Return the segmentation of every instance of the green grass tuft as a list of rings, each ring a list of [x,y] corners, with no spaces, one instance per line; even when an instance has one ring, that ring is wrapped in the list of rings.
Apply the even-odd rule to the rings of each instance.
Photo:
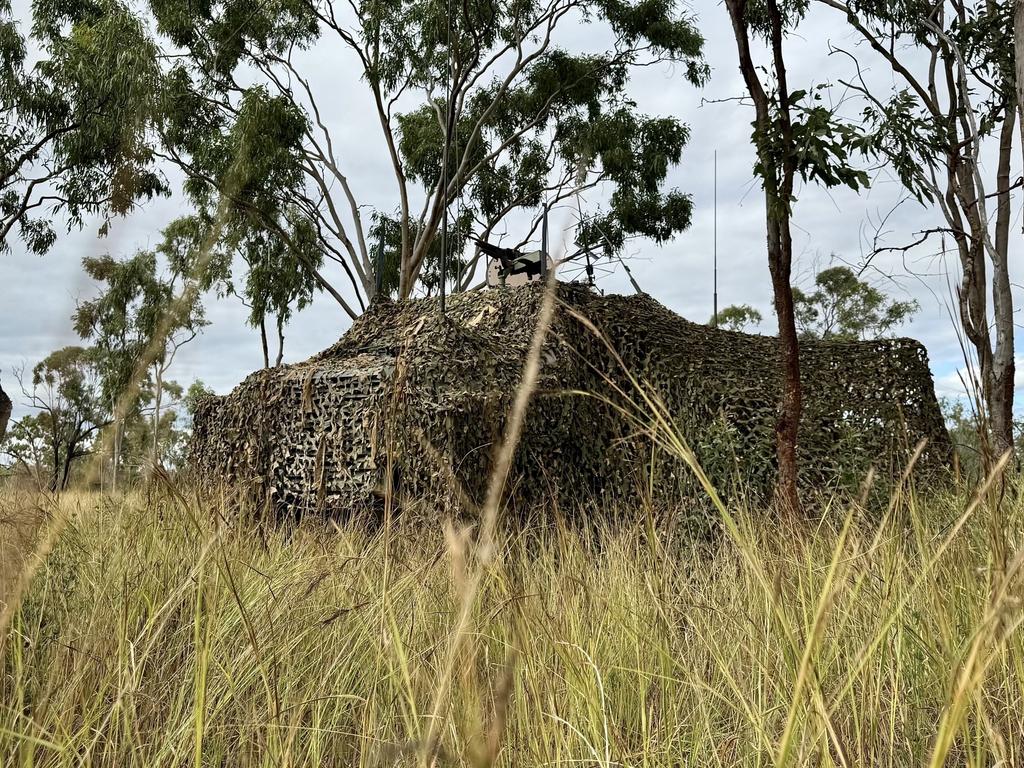
[[[1020,633],[1022,504],[1005,497],[997,519],[990,504],[970,504],[970,493],[924,497],[904,492],[880,523],[838,502],[825,505],[815,523],[771,521],[762,511],[729,509],[729,527],[715,546],[695,545],[647,518],[583,531],[553,522],[495,531],[492,552],[479,552],[475,530],[404,520],[374,530],[307,523],[297,528],[248,530],[219,524],[216,504],[169,497],[68,495],[17,530],[46,556],[25,555],[4,575],[5,623],[0,684],[0,755],[5,766],[142,765],[795,766],[1023,765],[1024,761],[1024,653]],[[9,539],[28,498],[9,494],[0,500],[0,525]]]

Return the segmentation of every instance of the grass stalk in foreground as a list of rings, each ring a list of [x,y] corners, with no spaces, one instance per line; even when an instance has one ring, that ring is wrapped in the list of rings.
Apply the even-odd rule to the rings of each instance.
[[[724,539],[717,548],[690,545],[649,519],[584,533],[555,521],[539,521],[520,531],[495,530],[493,557],[468,609],[464,594],[473,552],[464,534],[407,519],[379,532],[308,524],[294,530],[224,530],[222,512],[169,496],[66,496],[52,513],[68,520],[10,614],[0,677],[0,751],[5,765],[422,765],[425,754],[438,765],[754,765],[1024,765],[1024,650],[1020,641],[1021,557],[1012,555],[1001,579],[993,582],[989,507],[964,494],[904,495],[880,524],[833,503],[819,525],[767,522],[758,510],[731,509],[740,539]],[[1021,502],[1006,502],[1002,520],[1011,553],[1020,551]],[[3,496],[0,517],[6,521],[26,500]],[[456,626],[465,627],[456,653],[450,640]],[[380,600],[378,584],[388,570],[387,594]]]

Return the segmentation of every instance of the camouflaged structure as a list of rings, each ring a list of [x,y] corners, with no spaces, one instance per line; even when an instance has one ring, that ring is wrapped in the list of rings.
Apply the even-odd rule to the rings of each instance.
[[[194,423],[191,461],[201,475],[239,486],[276,509],[338,511],[372,500],[390,474],[393,491],[443,505],[461,498],[482,499],[536,323],[544,288],[535,286],[449,296],[446,318],[440,316],[437,299],[374,304],[332,347],[302,363],[257,371],[228,395],[202,402]],[[739,477],[745,490],[770,489],[775,473],[774,426],[778,395],[777,340],[717,329],[684,320],[646,295],[601,296],[580,285],[558,285],[558,308],[542,352],[542,368],[508,483],[510,499],[527,504],[545,498],[605,500],[633,497],[641,488],[666,499],[697,491],[683,462],[652,446],[651,438],[620,410],[636,392],[613,353],[572,314],[585,315],[619,353],[624,364],[658,393],[713,481],[726,492]],[[855,487],[873,465],[884,475],[897,471],[921,437],[930,441],[919,466],[925,469],[946,465],[951,451],[922,344],[907,338],[862,342],[806,342],[801,346],[805,406],[799,451],[807,487],[838,484]]]

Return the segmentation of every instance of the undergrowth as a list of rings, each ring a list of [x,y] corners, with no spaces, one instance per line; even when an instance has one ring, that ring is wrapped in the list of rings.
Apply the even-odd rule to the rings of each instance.
[[[998,508],[967,490],[920,494],[904,487],[880,519],[840,500],[826,501],[802,522],[780,520],[761,510],[731,509],[717,541],[698,545],[638,510],[632,522],[581,527],[539,518],[520,526],[498,525],[482,553],[479,527],[397,518],[376,529],[306,521],[299,526],[250,528],[226,524],[227,503],[173,492],[113,498],[71,493],[56,501],[10,493],[0,498],[0,522],[8,538],[26,509],[37,510],[18,532],[30,552],[5,574],[0,692],[0,754],[5,765],[203,765],[800,766],[1024,765],[1024,653],[1020,632],[1022,506],[1011,487]]]

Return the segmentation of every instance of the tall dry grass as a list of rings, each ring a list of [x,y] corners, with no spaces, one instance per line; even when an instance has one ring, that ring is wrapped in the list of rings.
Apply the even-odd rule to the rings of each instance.
[[[378,529],[305,521],[300,527],[237,526],[231,500],[195,497],[183,488],[117,496],[0,494],[0,754],[5,765],[470,766],[801,766],[1024,765],[1024,657],[1020,637],[1023,504],[998,476],[980,492],[898,487],[889,509],[875,517],[839,498],[823,500],[807,520],[779,520],[764,509],[729,508],[718,498],[657,394],[633,376],[615,405],[661,448],[687,461],[704,487],[721,534],[715,542],[695,543],[668,519],[650,517],[642,505],[581,529],[541,516],[516,527],[501,524],[502,485],[537,373],[554,299],[549,290],[496,463],[491,490],[474,526],[390,514]]]
[[[7,608],[0,685],[0,754],[5,765],[581,765],[610,766],[757,765],[1024,765],[1024,655],[1020,632],[1022,504],[1004,498],[998,522],[1002,545],[993,547],[992,505],[972,503],[967,491],[921,495],[905,488],[880,521],[838,502],[824,505],[814,523],[774,523],[758,510],[728,509],[730,526],[715,543],[694,544],[641,513],[633,523],[579,529],[541,517],[516,528],[497,526],[485,560],[481,560],[478,530],[400,518],[378,529],[305,523],[301,527],[248,529],[224,525],[220,503],[166,493],[112,497],[79,495],[36,506],[46,512],[32,540],[47,553],[42,561],[29,556],[4,584],[4,596],[21,593]],[[9,521],[30,499],[6,496],[0,518]]]

